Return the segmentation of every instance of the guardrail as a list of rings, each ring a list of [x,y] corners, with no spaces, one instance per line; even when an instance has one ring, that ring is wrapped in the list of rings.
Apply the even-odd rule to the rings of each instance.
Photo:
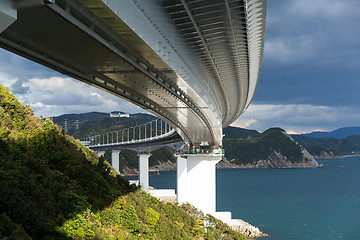
[[[94,146],[104,146],[135,143],[150,141],[156,139],[163,138],[170,135],[176,131],[172,127],[161,119],[156,119],[146,123],[131,127],[107,133],[95,135],[87,137],[80,139],[80,140],[84,145],[89,147]]]

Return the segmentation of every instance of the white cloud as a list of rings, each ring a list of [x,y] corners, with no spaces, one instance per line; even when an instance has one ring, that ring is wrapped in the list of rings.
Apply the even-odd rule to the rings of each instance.
[[[280,127],[289,132],[295,133],[300,133],[309,132],[317,130],[333,130],[337,128],[349,126],[358,126],[359,124],[356,119],[360,119],[360,109],[356,109],[349,107],[339,107],[317,106],[305,104],[291,104],[287,105],[283,104],[251,104],[244,114],[240,116],[240,118],[231,125],[233,126],[246,127],[250,129],[255,129],[261,131],[263,131],[271,127]]]
[[[19,79],[6,73],[0,71],[0,84],[1,84],[7,88],[10,89],[13,84]]]
[[[47,117],[59,115],[67,113],[78,113],[96,111],[102,112],[121,111],[132,113],[144,112],[146,111],[128,102],[101,90],[76,80],[66,77],[52,77],[48,78],[32,78],[21,83],[21,87],[26,88],[28,91],[19,92],[16,96],[22,102],[31,106],[36,115]],[[0,83],[3,84],[12,91],[18,79],[6,74],[0,73]],[[1,81],[4,79],[10,79],[5,82]]]
[[[265,41],[264,52],[265,57],[269,57],[269,58],[278,60],[284,62],[291,62],[306,59],[312,58],[314,53],[312,49],[316,42],[314,35],[303,35],[301,36],[292,37],[284,38],[276,38],[270,39]]]

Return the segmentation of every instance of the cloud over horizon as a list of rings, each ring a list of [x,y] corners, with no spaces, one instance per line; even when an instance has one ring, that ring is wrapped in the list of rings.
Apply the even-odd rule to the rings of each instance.
[[[122,111],[131,113],[144,112],[145,110],[117,97],[91,86],[68,77],[33,78],[26,81],[21,81],[16,78],[11,78],[7,81],[3,81],[4,77],[0,73],[0,82],[12,91],[23,103],[28,104],[34,110],[35,114],[39,116],[50,117],[68,113],[79,113],[95,111],[103,112]]]
[[[338,128],[352,126],[358,126],[359,124],[358,119],[360,119],[360,108],[346,107],[339,107],[317,106],[305,104],[256,104],[251,104],[244,114],[239,117],[231,126],[239,127],[258,130],[262,132],[272,127],[280,127],[290,133],[303,133],[315,131],[325,131],[334,130]]]

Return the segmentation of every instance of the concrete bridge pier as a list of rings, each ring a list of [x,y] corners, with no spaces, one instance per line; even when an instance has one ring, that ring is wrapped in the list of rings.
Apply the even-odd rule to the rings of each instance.
[[[121,151],[122,150],[112,150],[111,160],[112,164],[111,164],[112,166],[118,174],[120,174],[119,159],[119,155]]]
[[[145,153],[140,153],[138,154],[139,166],[139,187],[140,185],[142,189],[147,192],[149,191],[149,158],[151,155],[151,154],[147,152]]]
[[[189,203],[205,213],[215,215],[216,211],[216,165],[221,159],[223,155],[217,154],[187,154],[177,157],[177,198],[179,203]]]

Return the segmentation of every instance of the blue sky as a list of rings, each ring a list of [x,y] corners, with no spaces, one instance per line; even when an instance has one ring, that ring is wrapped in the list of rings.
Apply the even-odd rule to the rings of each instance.
[[[247,110],[233,125],[263,131],[270,127],[280,127],[291,133],[310,132],[316,130],[333,130],[340,127],[349,126],[360,126],[360,29],[357,25],[360,21],[360,0],[268,0],[266,34],[264,55],[261,75],[256,93],[251,105]],[[32,107],[37,115],[52,116],[68,113],[74,113],[92,111],[103,111],[107,112],[117,110],[133,113],[145,111],[133,105],[111,95],[72,79],[32,62],[0,49],[0,83],[9,88],[22,101]]]

